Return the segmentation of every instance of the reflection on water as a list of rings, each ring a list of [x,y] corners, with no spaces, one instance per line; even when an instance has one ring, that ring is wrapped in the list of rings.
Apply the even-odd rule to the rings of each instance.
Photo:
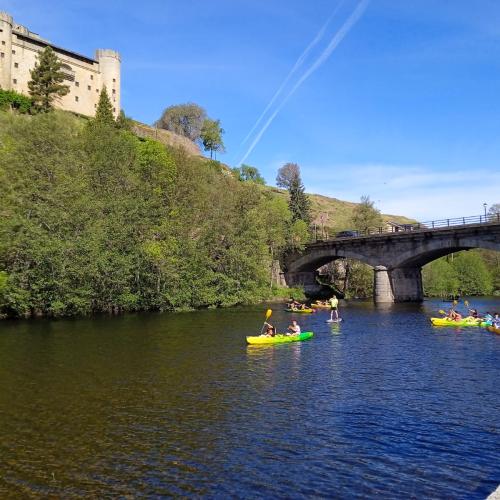
[[[273,322],[282,330],[295,316],[303,329],[315,331],[313,340],[272,346],[246,346],[244,337],[259,331],[265,306],[181,314],[156,314],[57,321],[3,322],[0,326],[0,497],[147,496],[188,495],[262,497],[377,497],[485,498],[500,481],[498,420],[499,416],[500,337],[478,329],[433,328],[427,319],[444,305],[438,302],[377,308],[366,302],[341,303],[342,323],[326,323],[330,311],[294,316],[273,305]],[[500,309],[500,302],[474,300],[479,309]]]

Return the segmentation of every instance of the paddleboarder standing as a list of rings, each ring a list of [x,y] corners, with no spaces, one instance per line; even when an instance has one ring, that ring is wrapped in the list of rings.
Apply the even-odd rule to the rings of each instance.
[[[339,321],[338,308],[338,299],[334,294],[329,300],[331,310],[330,321],[334,321],[334,315],[335,317],[335,321]]]

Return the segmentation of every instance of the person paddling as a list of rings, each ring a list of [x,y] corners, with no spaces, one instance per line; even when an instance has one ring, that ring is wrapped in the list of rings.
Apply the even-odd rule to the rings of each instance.
[[[331,310],[330,321],[334,321],[334,315],[337,322],[339,318],[338,311],[338,298],[334,294],[330,299],[329,301]]]
[[[272,325],[266,322],[265,324],[266,328],[264,336],[274,337],[276,334],[276,328]]]

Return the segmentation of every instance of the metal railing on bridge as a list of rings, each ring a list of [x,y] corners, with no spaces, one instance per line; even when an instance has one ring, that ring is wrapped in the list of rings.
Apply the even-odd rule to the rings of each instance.
[[[323,241],[331,239],[360,237],[381,234],[401,233],[419,231],[426,231],[450,227],[477,224],[481,224],[500,223],[500,213],[482,215],[443,219],[424,222],[410,223],[387,223],[386,226],[368,229],[363,231],[355,230],[350,230],[342,231],[333,235],[328,235],[323,229],[318,235],[319,226],[313,226],[313,233],[315,241]]]

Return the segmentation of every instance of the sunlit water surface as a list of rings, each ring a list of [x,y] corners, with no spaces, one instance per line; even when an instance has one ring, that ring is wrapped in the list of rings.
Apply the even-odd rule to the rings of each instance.
[[[261,497],[426,498],[485,498],[500,482],[499,396],[500,374],[500,336],[478,329],[433,328],[427,318],[446,304],[429,301],[424,304],[376,308],[369,303],[352,303],[342,307],[343,323],[331,326],[325,322],[328,312],[297,316],[304,330],[313,330],[316,336],[310,341],[279,346],[247,347],[244,337],[260,329],[266,305],[182,314],[150,314],[53,321],[0,322],[0,496],[158,496]],[[273,322],[286,326],[292,317],[274,303]],[[483,310],[500,309],[500,300],[475,299],[474,305]]]

